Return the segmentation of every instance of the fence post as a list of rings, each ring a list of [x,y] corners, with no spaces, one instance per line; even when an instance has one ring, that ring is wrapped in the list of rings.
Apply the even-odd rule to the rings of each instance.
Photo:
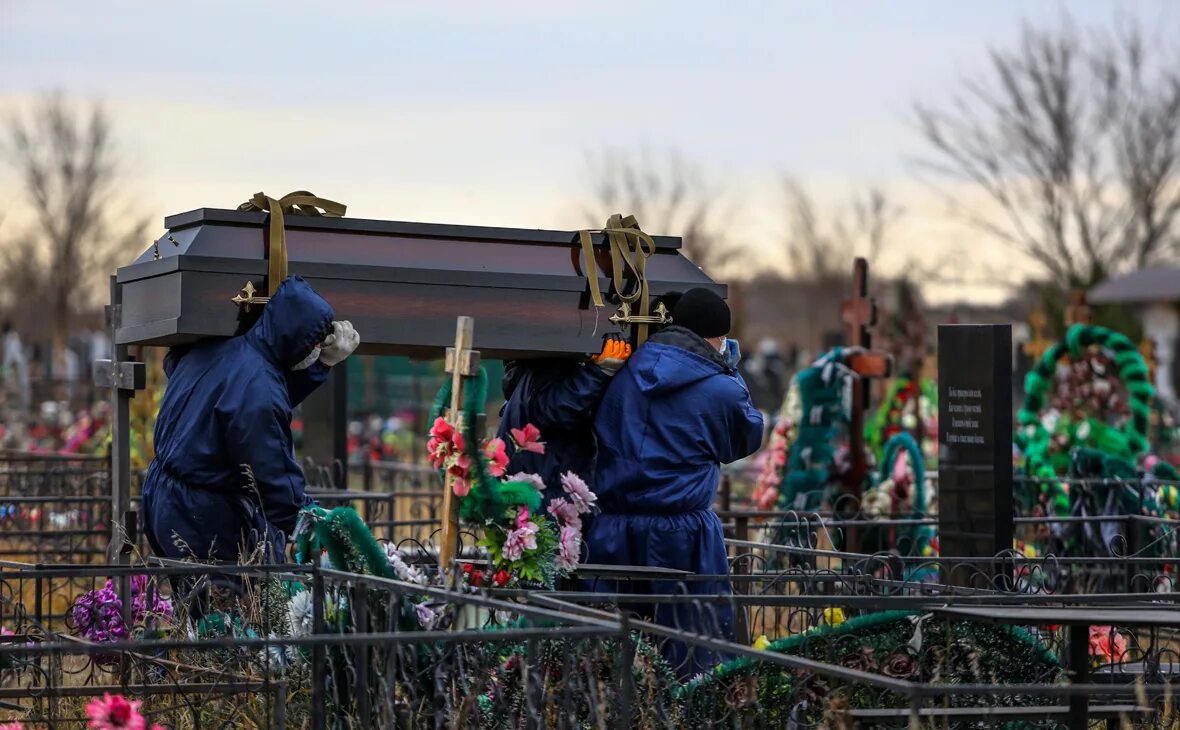
[[[313,622],[311,708],[311,730],[326,730],[325,706],[326,702],[326,676],[325,672],[326,658],[325,646],[322,640],[325,633],[324,616],[324,604],[326,600],[323,576],[318,566],[313,566],[312,585]]]
[[[634,661],[635,648],[629,625],[630,621],[628,616],[624,611],[620,616],[620,628],[621,632],[619,662],[618,716],[616,725],[620,730],[624,730],[631,727],[634,698],[634,678],[632,669]]]
[[[354,645],[355,674],[359,725],[362,728],[369,728],[371,721],[371,700],[369,675],[371,652],[368,645]],[[370,633],[368,590],[364,585],[353,586],[354,624],[353,630],[358,633]]]
[[[276,684],[274,724],[274,730],[286,730],[286,709],[288,689],[287,679],[280,679]]]
[[[523,669],[525,673],[526,712],[527,714],[525,727],[530,729],[543,727],[541,713],[542,689],[540,679],[538,665],[543,659],[540,642],[535,636],[528,639],[526,646],[526,656]]]

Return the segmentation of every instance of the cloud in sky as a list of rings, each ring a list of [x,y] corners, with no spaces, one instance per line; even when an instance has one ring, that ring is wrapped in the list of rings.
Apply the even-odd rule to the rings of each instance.
[[[194,4],[0,0],[0,108],[11,109],[50,87],[105,101],[114,115],[140,191],[157,216],[203,205],[232,205],[260,188],[275,193],[303,187],[349,203],[352,214],[372,217],[572,228],[582,224],[577,200],[588,191],[583,155],[606,146],[674,146],[702,164],[719,182],[747,200],[741,219],[751,239],[766,240],[782,225],[774,207],[778,171],[787,170],[832,201],[856,185],[875,181],[915,199],[906,206],[926,230],[945,230],[905,168],[903,157],[920,149],[906,116],[915,97],[941,96],[962,75],[982,66],[987,45],[1011,42],[1022,20],[1055,21],[1063,6],[1009,0],[948,3],[940,0],[728,3],[641,2],[245,3],[216,0]],[[1142,0],[1116,6],[1151,28],[1177,27],[1180,8],[1165,0]],[[1067,6],[1082,25],[1110,21],[1117,11],[1108,2],[1082,1]],[[2,175],[0,185],[11,191],[11,174]]]

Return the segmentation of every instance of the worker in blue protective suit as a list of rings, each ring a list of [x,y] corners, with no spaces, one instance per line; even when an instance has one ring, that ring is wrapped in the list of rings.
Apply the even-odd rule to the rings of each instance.
[[[568,359],[545,359],[507,362],[503,384],[505,403],[501,410],[497,436],[505,442],[509,460],[506,475],[535,474],[545,483],[542,510],[553,499],[564,495],[561,480],[563,473],[572,472],[588,482],[593,478],[596,448],[593,430],[593,417],[611,379],[630,355],[630,346],[618,335],[605,335],[601,352],[585,363]],[[543,453],[516,448],[512,432],[521,432],[529,423],[537,428],[544,446]]]
[[[721,478],[720,465],[746,457],[761,447],[764,417],[751,404],[750,395],[736,368],[741,353],[736,341],[727,339],[732,315],[724,300],[707,289],[685,291],[672,312],[672,323],[640,346],[610,386],[599,407],[594,426],[599,448],[594,487],[601,510],[590,525],[586,539],[589,563],[674,569],[710,576],[728,576],[729,569],[722,525],[712,508]],[[689,632],[732,639],[733,610],[725,604],[665,604],[630,607],[645,618]],[[730,581],[722,578],[702,581],[596,582],[589,587],[606,592],[731,594]],[[689,651],[681,642],[666,642],[664,656],[685,678],[708,669],[721,658],[711,652]]]
[[[237,562],[263,548],[266,560],[281,561],[286,536],[293,532],[299,511],[306,505],[303,473],[295,459],[290,425],[292,409],[326,379],[329,368],[343,361],[359,345],[359,336],[349,322],[335,322],[332,308],[299,277],[290,277],[282,283],[255,322],[241,335],[171,350],[164,363],[169,380],[155,427],[155,457],[149,467],[143,489],[144,527],[152,552],[164,557]]]

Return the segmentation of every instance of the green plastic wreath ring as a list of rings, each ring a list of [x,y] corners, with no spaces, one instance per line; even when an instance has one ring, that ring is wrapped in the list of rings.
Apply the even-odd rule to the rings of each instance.
[[[1101,326],[1074,324],[1068,331],[1064,340],[1047,350],[1025,379],[1025,397],[1018,415],[1019,429],[1015,438],[1017,445],[1025,450],[1044,430],[1040,425],[1039,413],[1043,409],[1059,361],[1067,356],[1074,359],[1080,358],[1089,347],[1097,346],[1112,353],[1119,377],[1127,391],[1131,416],[1123,430],[1127,448],[1132,456],[1141,456],[1148,451],[1147,433],[1154,390],[1148,378],[1148,369],[1142,355],[1125,335]]]

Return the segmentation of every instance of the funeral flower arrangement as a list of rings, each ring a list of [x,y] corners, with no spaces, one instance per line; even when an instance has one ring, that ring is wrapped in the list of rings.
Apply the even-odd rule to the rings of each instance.
[[[159,624],[172,618],[173,612],[172,602],[159,595],[154,586],[150,586],[147,575],[134,575],[129,580],[130,602],[130,625],[124,620],[123,611],[124,606],[113,581],[108,580],[103,588],[87,592],[76,599],[69,614],[73,629],[84,638],[97,643],[106,643],[125,640],[144,633],[157,630]],[[99,654],[97,660],[101,663],[110,658]]]
[[[774,642],[759,641],[763,650],[837,664],[847,668],[904,680],[952,684],[981,683],[1053,683],[1063,675],[1059,659],[1034,635],[1020,628],[976,623],[932,620],[932,615],[905,611],[885,611],[846,619],[839,608],[825,610],[823,624]],[[736,727],[755,722],[767,727],[822,727],[828,710],[869,708],[907,708],[906,696],[866,685],[847,684],[806,672],[742,658],[725,663],[685,684],[679,692],[685,714],[685,726],[703,726],[721,718]],[[948,695],[951,706],[977,706],[996,701],[992,698]],[[1003,704],[1037,705],[1038,697],[1013,694]]]
[[[519,473],[507,476],[508,463],[507,444],[500,438],[487,439],[477,450],[470,448],[465,436],[441,415],[433,423],[427,447],[432,465],[440,471],[461,503],[461,515],[469,525],[482,527],[483,534],[478,543],[488,551],[491,567],[491,582],[493,586],[532,585],[552,587],[557,578],[571,573],[578,564],[582,548],[581,537],[582,517],[595,509],[596,496],[578,475],[568,472],[561,476],[561,485],[565,496],[553,499],[543,515],[539,508],[546,484],[537,474]],[[511,429],[510,438],[517,451],[545,454],[546,445],[538,428],[528,423],[522,429]],[[469,580],[484,582],[469,565],[465,569]]]

